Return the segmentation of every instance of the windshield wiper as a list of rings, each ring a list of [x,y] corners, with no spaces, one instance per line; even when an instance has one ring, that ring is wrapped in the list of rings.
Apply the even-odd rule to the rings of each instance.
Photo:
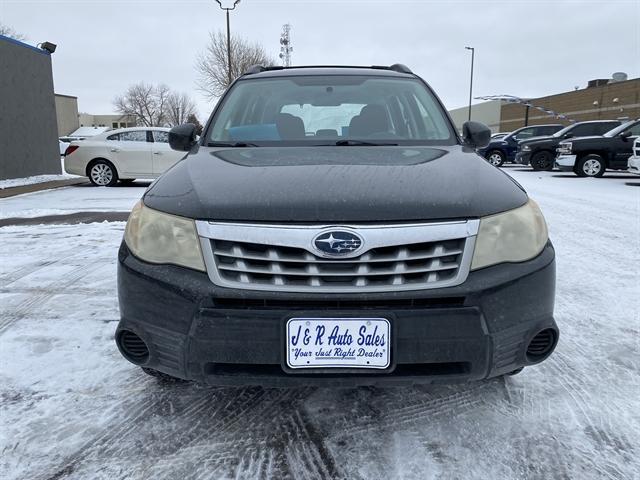
[[[397,146],[397,143],[377,142],[373,142],[345,139],[347,140],[339,140],[334,144],[337,146]]]
[[[255,147],[259,147],[259,145],[253,143],[243,142],[208,142],[207,145],[209,147],[227,147],[234,148]]]

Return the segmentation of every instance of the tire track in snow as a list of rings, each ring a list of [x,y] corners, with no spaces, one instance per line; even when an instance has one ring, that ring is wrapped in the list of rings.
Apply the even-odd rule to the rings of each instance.
[[[446,392],[436,394],[437,396],[430,398],[419,398],[408,402],[406,397],[395,398],[391,401],[384,402],[385,410],[381,418],[367,419],[344,429],[340,432],[339,437],[360,435],[372,429],[396,427],[403,425],[419,423],[426,418],[431,418],[449,415],[458,415],[470,411],[483,404],[487,401],[482,395],[482,391],[495,391],[496,382],[491,380],[479,382],[474,382],[448,388]],[[390,405],[394,408],[389,409]]]
[[[6,332],[13,324],[21,319],[26,318],[36,307],[40,308],[54,296],[64,293],[64,290],[74,286],[75,283],[95,271],[92,267],[99,264],[105,264],[111,262],[104,259],[96,259],[88,265],[83,265],[76,267],[64,276],[63,281],[58,281],[54,280],[47,285],[42,292],[31,295],[17,305],[12,312],[5,314],[0,322],[0,336]]]

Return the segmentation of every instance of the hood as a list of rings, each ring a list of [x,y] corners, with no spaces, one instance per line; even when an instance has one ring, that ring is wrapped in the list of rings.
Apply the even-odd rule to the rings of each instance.
[[[507,175],[489,164],[470,149],[458,145],[451,147],[277,147],[218,149],[201,147],[179,162],[151,185],[144,196],[144,203],[151,208],[185,217],[208,220],[260,222],[353,222],[416,221],[478,217],[522,206],[527,200],[526,193]]]

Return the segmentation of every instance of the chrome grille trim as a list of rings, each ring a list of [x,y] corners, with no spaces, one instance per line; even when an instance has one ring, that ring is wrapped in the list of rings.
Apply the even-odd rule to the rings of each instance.
[[[246,290],[330,293],[380,292],[440,288],[458,285],[465,281],[468,275],[479,224],[478,220],[416,224],[308,225],[269,225],[196,221],[197,228],[208,274],[212,282],[218,286]],[[330,260],[319,256],[313,250],[313,239],[319,234],[330,229],[347,229],[358,233],[364,240],[364,248],[357,256]]]

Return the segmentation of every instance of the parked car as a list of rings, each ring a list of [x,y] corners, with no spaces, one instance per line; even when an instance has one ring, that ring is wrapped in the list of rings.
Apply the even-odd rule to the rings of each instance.
[[[520,143],[515,159],[516,163],[524,165],[531,165],[534,171],[545,170],[552,170],[556,154],[556,150],[560,142],[569,138],[587,136],[601,135],[621,124],[619,120],[604,120],[600,121],[588,121],[572,124],[550,136],[541,138],[534,138],[529,140],[525,140]]]
[[[541,211],[520,186],[472,151],[489,143],[490,129],[476,122],[466,122],[460,139],[444,108],[428,85],[403,65],[387,67],[254,67],[234,82],[219,101],[198,143],[193,124],[174,127],[169,136],[171,147],[190,154],[153,183],[130,214],[118,257],[119,322],[115,339],[122,356],[151,374],[225,385],[347,385],[472,380],[512,373],[546,359],[555,347],[559,332],[554,320],[555,256]]]
[[[185,155],[171,149],[168,142],[169,128],[151,127],[147,128],[139,127],[132,127],[108,131],[81,141],[72,141],[65,153],[64,164],[65,172],[73,174],[87,176],[94,185],[101,186],[114,186],[119,180],[127,182],[136,179],[155,179]]]
[[[551,124],[547,125],[539,125],[523,127],[512,132],[501,138],[492,139],[490,143],[485,147],[478,150],[479,154],[484,157],[493,165],[498,167],[507,162],[513,162],[516,154],[519,142],[523,140],[543,136],[550,135],[563,128],[562,124]]]
[[[632,156],[634,142],[640,134],[640,120],[626,122],[601,136],[580,137],[569,141],[561,142],[557,150],[558,154],[555,163],[560,170],[567,171],[572,171],[577,175],[583,177],[602,177],[607,169],[616,170],[628,170],[628,159]]]
[[[640,175],[640,138],[636,138],[634,142],[633,151],[633,155],[629,158],[628,165],[628,169],[629,173],[634,173],[632,174]]]

